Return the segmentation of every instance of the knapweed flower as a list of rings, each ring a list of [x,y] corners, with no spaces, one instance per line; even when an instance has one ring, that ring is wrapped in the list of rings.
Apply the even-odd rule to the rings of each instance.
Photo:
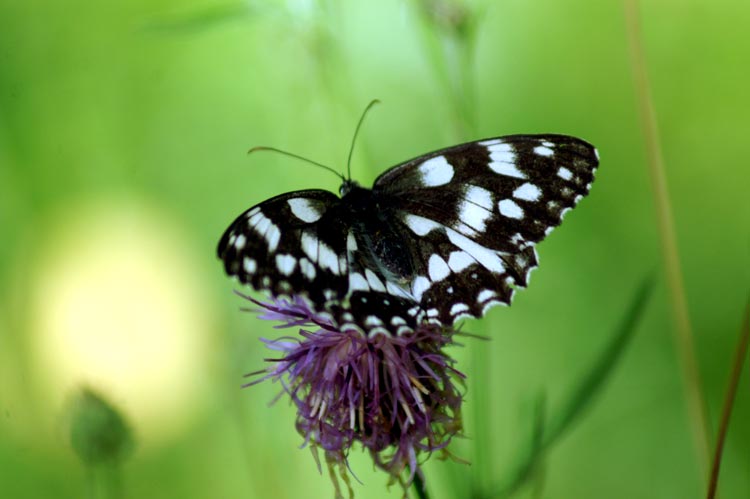
[[[278,328],[299,327],[299,336],[264,341],[268,347],[281,353],[280,359],[268,359],[272,366],[248,376],[261,376],[248,385],[270,379],[281,382],[297,409],[297,430],[313,450],[322,449],[336,488],[336,497],[342,497],[335,471],[337,467],[352,496],[346,472],[348,451],[357,442],[369,451],[376,466],[390,474],[389,484],[398,481],[406,490],[420,469],[420,458],[436,451],[448,455],[446,448],[452,438],[462,431],[461,410],[462,396],[453,381],[463,381],[464,375],[452,367],[453,360],[442,351],[451,342],[456,330],[430,325],[420,326],[411,333],[399,335],[376,334],[369,337],[355,331],[339,331],[328,320],[311,310],[305,301],[299,298],[262,302],[245,297],[264,308],[261,318],[282,321]]]

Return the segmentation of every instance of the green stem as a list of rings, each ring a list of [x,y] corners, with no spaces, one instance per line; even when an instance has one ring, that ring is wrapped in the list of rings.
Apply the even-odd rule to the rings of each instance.
[[[420,472],[417,472],[414,477],[413,486],[416,493],[418,499],[429,499],[429,495],[425,487],[424,480]]]
[[[723,408],[710,477],[707,498],[712,499],[716,496],[720,467],[724,444],[739,382],[742,370],[742,365],[745,360],[750,340],[750,300],[748,300],[737,346],[735,350],[735,356]]]
[[[96,471],[94,467],[90,465],[85,466],[86,478],[86,495],[87,499],[96,499],[97,495],[97,480]]]
[[[626,24],[632,68],[647,154],[647,160],[653,191],[666,276],[671,298],[672,313],[675,321],[674,340],[682,372],[683,384],[696,452],[702,476],[706,477],[709,464],[709,426],[689,316],[682,274],[680,267],[675,227],[670,202],[656,116],[651,95],[638,16],[638,0],[624,0]]]

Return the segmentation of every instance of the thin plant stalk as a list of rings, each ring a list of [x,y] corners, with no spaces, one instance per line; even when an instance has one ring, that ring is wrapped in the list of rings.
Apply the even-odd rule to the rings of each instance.
[[[638,18],[639,12],[638,0],[624,0],[626,27],[631,62],[643,133],[647,151],[647,162],[651,180],[661,242],[665,273],[671,299],[672,314],[675,322],[673,330],[675,334],[674,340],[682,373],[682,378],[696,455],[702,476],[707,476],[709,467],[710,445],[710,431],[705,403],[697,361],[679,258],[674,221],[670,203],[657,121],[652,99],[642,43],[640,26]]]
[[[722,411],[709,482],[707,495],[707,499],[714,499],[717,491],[720,468],[724,445],[731,415],[740,378],[742,371],[742,365],[747,355],[748,347],[750,340],[750,300],[748,300],[737,346],[735,350],[735,355],[732,369]]]
[[[429,493],[428,493],[423,479],[420,473],[416,473],[414,477],[413,485],[416,495],[417,499],[430,499]]]

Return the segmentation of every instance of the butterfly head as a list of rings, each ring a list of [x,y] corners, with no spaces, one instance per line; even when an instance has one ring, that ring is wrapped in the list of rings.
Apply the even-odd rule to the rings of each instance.
[[[352,191],[360,187],[356,181],[349,179],[345,179],[341,185],[339,191],[340,195],[342,198]]]

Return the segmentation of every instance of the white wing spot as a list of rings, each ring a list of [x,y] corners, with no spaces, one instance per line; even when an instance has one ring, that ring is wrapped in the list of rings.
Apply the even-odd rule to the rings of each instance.
[[[275,251],[278,246],[280,239],[281,233],[278,227],[271,223],[269,228],[265,235],[268,245],[269,251],[271,252]]]
[[[375,273],[371,269],[367,268],[365,272],[366,279],[371,289],[381,292],[385,292],[386,290],[385,286]]]
[[[465,224],[471,228],[481,232],[485,230],[487,221],[492,215],[493,200],[490,191],[474,185],[469,185],[465,191],[464,198],[458,206],[458,215],[460,220]],[[461,232],[467,232],[462,230]]]
[[[505,306],[509,305],[506,302],[502,301],[494,300],[490,300],[483,305],[482,311],[482,315],[486,315],[486,314],[489,310],[490,309],[496,306]],[[512,292],[511,295],[512,297]]]
[[[248,257],[244,257],[243,262],[243,268],[247,274],[253,274],[257,269],[257,262],[253,259]]]
[[[333,250],[333,249],[321,241],[319,241],[318,246],[319,257],[318,264],[321,268],[329,268],[333,274],[340,275],[339,261],[337,255]]]
[[[407,323],[402,317],[398,316],[393,316],[391,319],[391,323],[393,326],[406,325]]]
[[[526,175],[517,169],[516,162],[516,155],[511,145],[506,143],[498,142],[498,143],[486,145],[490,155],[490,159],[489,168],[496,173],[516,178],[525,179]]]
[[[428,264],[428,271],[430,279],[434,282],[439,281],[447,277],[450,273],[449,267],[443,259],[438,254],[434,254],[430,256]]]
[[[573,175],[571,171],[567,168],[564,167],[560,167],[557,173],[558,176],[563,179],[568,181],[572,179]]]
[[[534,148],[534,153],[541,156],[548,157],[552,156],[554,153],[553,149],[544,145],[540,146],[538,146]]]
[[[565,215],[569,212],[570,212],[572,208],[564,208],[560,213],[560,219],[562,220]]]
[[[383,323],[377,316],[371,315],[365,319],[365,325],[369,327],[375,327],[383,325]]]
[[[499,273],[504,271],[505,267],[499,256],[494,252],[482,246],[451,229],[446,230],[449,239],[452,243],[472,257],[478,262],[489,270]]]
[[[421,180],[424,186],[431,187],[444,185],[450,182],[454,175],[454,169],[444,156],[438,156],[425,161],[417,168],[421,174]]]
[[[296,266],[296,259],[292,255],[286,254],[279,254],[275,257],[277,267],[280,273],[288,276],[292,274]]]
[[[541,145],[545,147],[550,148],[554,146],[555,145],[551,142],[547,141],[542,141]]]
[[[420,301],[424,292],[430,287],[430,281],[426,277],[422,276],[417,276],[412,283],[412,293],[417,301]]]
[[[358,248],[356,240],[352,232],[350,230],[347,235],[347,251],[352,252],[356,251]]]
[[[312,223],[318,221],[321,217],[323,213],[309,199],[303,198],[294,198],[286,200],[293,214],[299,219],[307,223]]]
[[[359,273],[354,272],[349,274],[349,290],[352,291],[359,291],[357,290],[366,291],[371,290],[367,281],[363,275]]]
[[[529,183],[524,183],[513,192],[513,197],[517,199],[529,201],[538,201],[541,196],[541,191],[536,185]]]
[[[367,334],[368,338],[375,338],[378,336],[382,336],[385,338],[391,338],[390,333],[385,328],[381,327],[374,327],[374,328],[370,330]]]
[[[312,235],[309,231],[303,231],[301,238],[301,247],[303,251],[310,259],[313,263],[317,262],[318,258],[318,244],[319,242],[316,236]]]
[[[305,258],[301,258],[299,262],[301,271],[306,278],[311,281],[315,280],[316,272],[315,267],[309,260]]]
[[[279,228],[259,211],[248,219],[248,225],[254,229],[257,233],[266,239],[268,246],[270,252],[275,251],[279,242],[281,234]]]
[[[451,307],[450,312],[449,312],[451,316],[456,316],[470,310],[470,308],[467,304],[463,303],[456,303]]]
[[[464,195],[465,199],[488,210],[492,211],[493,205],[492,193],[488,190],[474,185],[469,185],[465,191]]]
[[[237,250],[241,250],[245,246],[246,240],[246,236],[243,234],[239,234],[236,238],[234,242],[234,246]]]
[[[253,227],[258,234],[264,237],[267,230],[271,226],[271,221],[261,213],[258,213],[253,219],[249,220],[252,222],[254,218],[255,220]]]
[[[481,303],[492,299],[497,296],[497,295],[496,291],[488,289],[481,290],[477,297],[477,301]]]
[[[402,218],[406,224],[413,232],[419,236],[424,236],[433,230],[443,227],[442,225],[429,219],[415,215],[407,214]]]
[[[455,251],[450,253],[448,264],[451,269],[455,272],[459,272],[469,267],[469,266],[476,261],[467,253],[463,251]]]
[[[267,218],[262,214],[258,208],[256,208],[250,213],[248,215],[247,223],[249,227],[255,227],[263,220]]]
[[[504,199],[506,200],[502,200],[498,203],[498,207],[501,214],[509,218],[522,219],[524,215],[523,211],[514,201],[509,199]]]

